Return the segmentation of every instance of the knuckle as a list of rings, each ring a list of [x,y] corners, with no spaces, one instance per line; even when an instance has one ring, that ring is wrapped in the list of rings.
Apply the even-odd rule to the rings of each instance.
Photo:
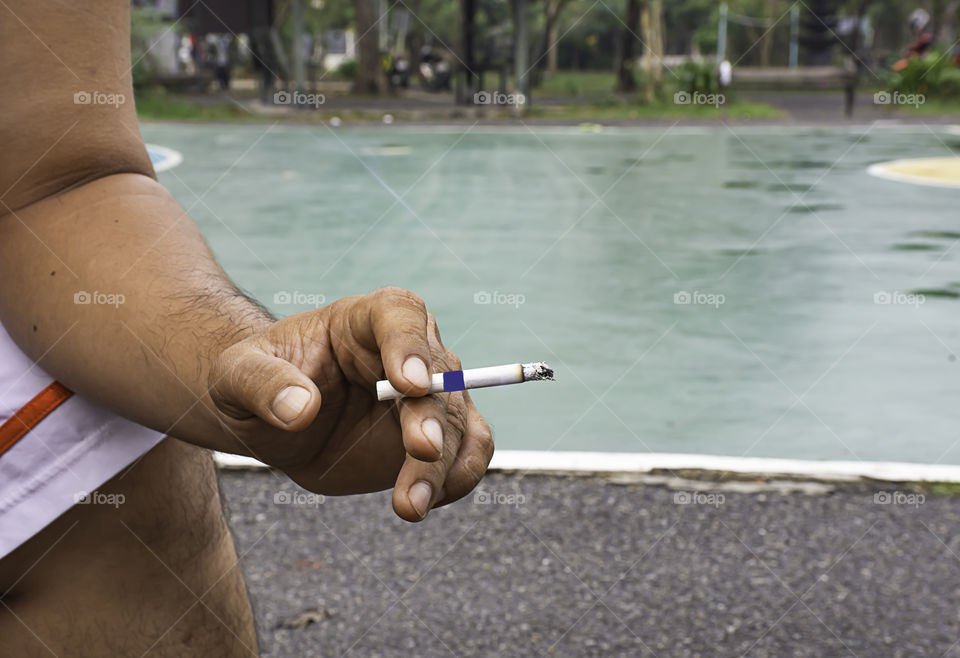
[[[427,315],[427,321],[428,331],[432,333],[438,343],[442,346],[442,340],[439,328],[438,323],[435,317],[432,313],[428,312]]]
[[[252,360],[236,361],[227,375],[232,388],[249,401],[257,399],[262,391],[269,386],[271,373],[267,372],[261,364],[252,362]]]
[[[406,289],[394,286],[388,286],[377,291],[378,295],[383,299],[393,304],[400,304],[407,308],[426,314],[426,309],[424,301],[416,294]]]
[[[449,351],[446,351],[444,361],[454,370],[459,370],[463,367],[461,361],[457,355]]]
[[[388,338],[389,343],[399,346],[416,346],[415,349],[419,352],[425,352],[428,356],[431,351],[426,343],[421,329],[405,324],[394,328]]]
[[[410,474],[413,481],[422,479],[427,481],[438,488],[443,484],[446,476],[446,468],[442,462],[418,462],[415,469],[411,470]]]

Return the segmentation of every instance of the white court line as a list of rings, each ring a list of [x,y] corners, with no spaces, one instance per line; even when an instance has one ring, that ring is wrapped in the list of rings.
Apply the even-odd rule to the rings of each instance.
[[[154,153],[163,157],[161,160],[153,164],[154,169],[157,173],[171,169],[182,163],[183,157],[181,153],[175,150],[162,146],[151,144],[145,144],[149,153]]]
[[[825,461],[771,458],[741,457],[695,454],[549,451],[500,450],[495,453],[490,469],[498,471],[512,471],[581,474],[630,473],[635,474],[661,470],[673,471],[694,470],[800,478],[817,481],[854,481],[866,479],[894,482],[960,482],[960,466],[896,462]],[[219,467],[228,469],[267,468],[255,459],[222,453],[215,453],[215,461]]]
[[[960,188],[960,181],[952,181],[896,171],[897,166],[925,160],[948,160],[952,158],[914,158],[912,159],[904,159],[874,164],[868,167],[867,173],[876,177],[889,180],[933,187],[950,188]]]

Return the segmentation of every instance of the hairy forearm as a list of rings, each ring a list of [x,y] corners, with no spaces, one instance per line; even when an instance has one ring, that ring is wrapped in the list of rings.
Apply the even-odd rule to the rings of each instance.
[[[124,174],[102,178],[0,217],[0,321],[25,353],[69,388],[137,422],[203,446],[245,454],[246,450],[217,420],[207,391],[210,362],[226,347],[273,322],[270,314],[239,292],[222,272],[193,222],[159,184],[144,175]]]

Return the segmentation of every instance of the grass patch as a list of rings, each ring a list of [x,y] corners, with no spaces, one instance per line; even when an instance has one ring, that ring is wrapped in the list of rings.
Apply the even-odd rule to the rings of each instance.
[[[534,89],[534,93],[547,97],[567,96],[584,97],[600,97],[613,95],[616,81],[615,75],[609,71],[559,71],[544,79],[541,85]]]
[[[532,104],[527,110],[526,115],[532,118],[556,119],[607,120],[616,119],[623,120],[636,119],[681,118],[711,119],[780,118],[784,116],[783,112],[767,104],[742,101],[733,101],[720,108],[709,105],[681,105],[666,101],[647,104],[618,100],[587,104],[554,106]]]
[[[922,482],[918,483],[908,483],[907,486],[914,491],[920,491],[929,493],[933,495],[946,496],[956,496],[960,495],[960,483],[946,482]]]
[[[209,97],[198,101],[189,97],[157,92],[140,92],[135,100],[139,119],[196,122],[223,122],[278,121],[305,123],[327,121],[335,115],[344,121],[379,122],[385,112],[393,113],[398,120],[412,119],[440,122],[468,118],[471,109],[451,105],[446,108],[407,110],[402,103],[395,108],[362,109],[345,107],[286,113],[282,114],[252,113],[225,98]],[[609,95],[592,101],[557,105],[534,103],[525,109],[524,117],[532,119],[548,119],[564,121],[588,121],[676,118],[711,119],[780,118],[784,113],[767,104],[742,101],[732,101],[719,108],[709,105],[682,105],[673,103],[672,98],[648,104]],[[510,119],[514,115],[509,108],[497,108],[492,106],[487,109],[489,119]]]
[[[207,122],[208,121],[235,121],[239,120],[248,121],[259,117],[246,111],[234,103],[213,101],[209,103],[199,103],[187,99],[155,92],[141,92],[135,98],[138,117],[142,119]]]

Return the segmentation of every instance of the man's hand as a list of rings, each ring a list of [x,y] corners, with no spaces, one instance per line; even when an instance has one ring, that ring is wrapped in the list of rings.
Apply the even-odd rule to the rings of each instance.
[[[288,317],[225,349],[212,363],[209,378],[210,394],[219,411],[223,425],[258,458],[285,471],[298,484],[317,493],[342,494],[378,491],[394,485],[393,506],[398,515],[411,522],[423,519],[430,508],[460,499],[478,484],[493,454],[491,431],[466,392],[427,395],[431,373],[460,369],[460,360],[443,346],[436,323],[418,296],[400,288],[386,288],[364,295],[345,298],[323,308]],[[377,402],[374,384],[385,375],[396,389],[412,397],[397,401]]]
[[[430,508],[465,496],[483,476],[493,452],[490,430],[466,393],[427,395],[430,373],[459,369],[459,360],[442,346],[435,323],[418,297],[404,290],[389,288],[342,300],[323,308],[276,321],[235,289],[214,260],[195,226],[159,184],[140,175],[108,176],[18,210],[16,217],[0,221],[0,293],[0,320],[23,351],[68,388],[139,423],[202,447],[256,457],[286,472],[300,485],[319,493],[340,494],[376,491],[395,485],[393,504],[401,518],[420,521]],[[74,304],[77,290],[109,290],[126,298],[120,306]],[[374,383],[386,376],[397,389],[413,397],[399,401],[377,402]],[[26,297],[13,291],[36,291]]]

